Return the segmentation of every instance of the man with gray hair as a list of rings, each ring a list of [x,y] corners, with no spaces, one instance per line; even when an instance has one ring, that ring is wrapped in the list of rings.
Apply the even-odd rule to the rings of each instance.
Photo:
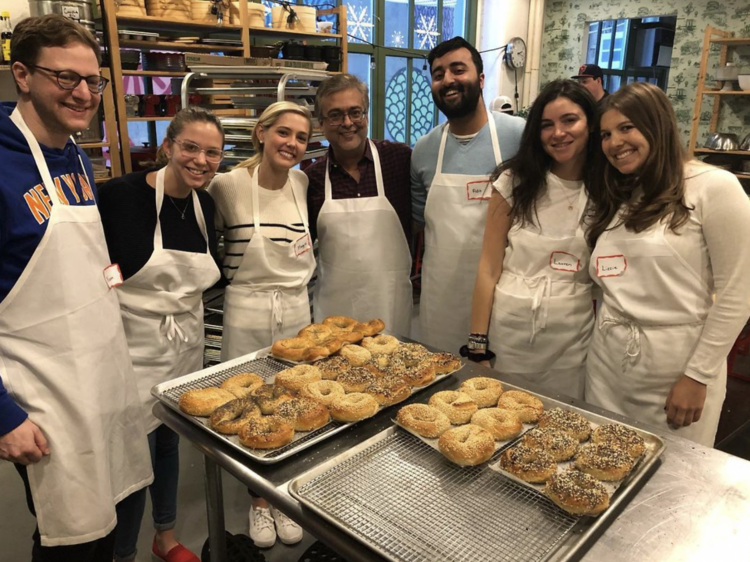
[[[344,315],[363,321],[381,317],[389,331],[409,337],[412,305],[411,266],[411,190],[410,169],[411,149],[404,144],[387,141],[374,141],[367,138],[369,102],[368,87],[352,74],[340,74],[325,80],[318,88],[315,106],[316,114],[329,144],[329,152],[306,170],[309,179],[308,206],[311,234],[319,243],[318,278],[314,292],[314,310],[316,323],[331,315]]]

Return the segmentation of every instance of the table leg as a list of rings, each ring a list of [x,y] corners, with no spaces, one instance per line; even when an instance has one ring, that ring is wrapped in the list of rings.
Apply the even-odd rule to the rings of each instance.
[[[209,541],[210,547],[210,562],[224,562],[227,558],[227,550],[225,530],[221,470],[220,466],[207,456],[204,456],[205,464],[205,483]]]

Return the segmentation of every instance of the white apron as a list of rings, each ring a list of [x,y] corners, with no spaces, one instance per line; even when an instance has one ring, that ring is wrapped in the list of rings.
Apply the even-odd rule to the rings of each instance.
[[[714,382],[709,384],[701,421],[676,431],[668,426],[664,407],[670,389],[683,375],[699,339],[712,302],[712,291],[699,276],[672,248],[665,237],[667,225],[657,224],[641,233],[628,232],[623,225],[606,232],[600,237],[592,254],[590,269],[591,278],[603,289],[603,299],[588,356],[585,395],[586,401],[709,447],[713,446],[726,389],[726,362],[717,374]]]
[[[278,243],[263,235],[260,219],[258,173],[257,167],[250,179],[250,185],[253,207],[254,233],[244,252],[244,256],[231,284],[225,289],[221,361],[227,361],[272,345],[274,340],[295,336],[300,330],[311,322],[309,297],[307,287],[315,268],[315,261],[310,240],[308,221],[302,210],[292,184],[292,192],[301,221],[305,227],[305,233],[291,244]],[[282,281],[285,286],[277,286]]]
[[[15,286],[0,304],[0,371],[9,393],[47,438],[52,454],[26,467],[43,546],[73,545],[92,541],[108,535],[116,525],[115,504],[153,480],[143,417],[115,292],[108,287],[103,270],[110,264],[98,207],[62,205],[39,145],[17,109],[10,117],[26,138],[52,204],[49,222],[43,237]]]
[[[501,277],[495,289],[489,333],[489,349],[497,354],[495,369],[501,372],[515,374],[552,391],[582,399],[585,379],[585,361],[594,321],[591,281],[588,270],[590,253],[579,222],[587,201],[586,189],[582,186],[578,202],[578,215],[579,225],[574,236],[558,239],[546,237],[528,227],[511,229],[512,248],[506,256]]]
[[[428,193],[425,209],[425,251],[421,278],[420,319],[421,341],[442,350],[457,353],[460,347],[466,343],[470,331],[472,299],[482,245],[488,204],[492,190],[489,180],[490,174],[464,175],[442,173],[443,159],[449,126],[445,124],[438,155],[435,175]],[[494,117],[490,114],[488,124],[495,157],[495,166],[502,162]]]
[[[316,322],[320,322],[327,316],[342,315],[365,321],[374,318],[382,318],[390,332],[409,337],[413,298],[410,277],[412,259],[410,250],[397,214],[385,195],[378,151],[372,141],[369,141],[374,163],[377,187],[377,197],[333,199],[328,166],[325,178],[325,201],[320,211],[317,224],[319,247],[318,277],[314,293],[314,310]]]
[[[150,411],[157,400],[151,396],[151,388],[158,384],[201,369],[203,365],[204,331],[202,293],[220,279],[220,273],[209,249],[205,222],[197,193],[193,190],[192,197],[197,221],[207,245],[206,253],[197,253],[164,249],[159,217],[164,199],[164,167],[156,174],[156,206],[157,218],[154,236],[154,250],[146,264],[118,288],[121,313],[141,399],[147,411],[147,431],[151,432],[162,423]]]

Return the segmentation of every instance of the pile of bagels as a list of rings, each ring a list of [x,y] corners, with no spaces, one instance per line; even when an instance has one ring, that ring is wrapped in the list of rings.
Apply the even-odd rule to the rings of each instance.
[[[525,424],[536,425],[500,455],[500,468],[526,483],[544,486],[543,492],[561,508],[574,515],[598,515],[609,506],[610,493],[604,483],[619,482],[629,474],[645,450],[645,441],[633,429],[615,423],[598,426],[593,431],[590,422],[579,413],[559,408],[546,410],[539,398],[527,392],[516,390],[504,391],[499,380],[487,377],[476,377],[464,381],[457,391],[441,391],[430,397],[428,404],[411,404],[400,409],[396,417],[398,424],[427,440],[436,439],[438,448],[447,459],[461,466],[475,466],[490,460],[496,449],[496,443],[512,440],[521,434]],[[570,463],[568,470],[558,470],[559,463]]]
[[[370,337],[356,332],[357,341],[350,342],[312,364],[300,364],[278,372],[272,384],[267,384],[261,376],[249,372],[236,374],[223,381],[220,386],[189,390],[180,395],[179,408],[186,414],[207,418],[212,429],[226,435],[237,435],[239,442],[246,447],[263,450],[279,448],[291,442],[296,432],[308,432],[324,426],[332,420],[349,423],[372,417],[380,408],[396,404],[411,396],[412,389],[430,384],[440,374],[448,374],[461,368],[460,358],[448,353],[432,353],[420,344],[412,343],[401,344],[394,336],[376,334],[384,328],[381,320],[363,324],[351,320],[346,325],[351,327],[346,333],[351,335],[354,326],[378,328]],[[312,324],[301,331],[311,336],[298,336],[310,344],[310,351],[317,348],[332,337],[326,333],[327,324]]]

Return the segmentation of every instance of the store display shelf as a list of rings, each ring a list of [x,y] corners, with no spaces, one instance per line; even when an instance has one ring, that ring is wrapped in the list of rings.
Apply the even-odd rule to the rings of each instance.
[[[208,32],[234,31],[238,31],[242,28],[236,25],[228,24],[217,25],[198,22],[187,20],[162,18],[151,16],[142,16],[138,17],[128,16],[117,16],[117,20],[118,24],[126,24],[128,28],[136,28],[140,26],[151,28],[180,29],[188,28],[194,30],[202,30]]]
[[[203,53],[207,52],[211,53],[218,52],[235,52],[244,50],[242,46],[213,44],[212,45],[197,43],[190,43],[163,41],[122,40],[119,45],[124,48],[135,48],[145,50],[171,50],[189,52],[199,52]]]
[[[86,142],[82,143],[78,143],[77,146],[83,149],[92,149],[109,147],[110,143],[106,142]]]
[[[174,116],[148,116],[146,117],[128,117],[127,120],[129,122],[138,122],[159,121],[167,121],[171,120]]]
[[[342,39],[342,34],[334,34],[311,32],[290,30],[265,27],[261,27],[247,26],[252,36],[266,35],[267,36],[293,36],[314,38],[327,39]]]
[[[697,154],[713,154],[722,155],[726,154],[744,156],[750,158],[750,151],[744,150],[715,150],[703,148],[695,148],[693,152]]]
[[[718,39],[713,39],[712,42],[718,44],[730,46],[750,46],[750,37],[734,37],[730,38]]]
[[[750,95],[750,90],[747,91],[737,90],[726,91],[722,90],[704,90],[702,93],[706,95]]]
[[[185,71],[162,71],[154,70],[156,71],[134,70],[123,70],[122,72],[123,76],[139,76],[162,77],[182,77],[186,76],[187,72]]]

